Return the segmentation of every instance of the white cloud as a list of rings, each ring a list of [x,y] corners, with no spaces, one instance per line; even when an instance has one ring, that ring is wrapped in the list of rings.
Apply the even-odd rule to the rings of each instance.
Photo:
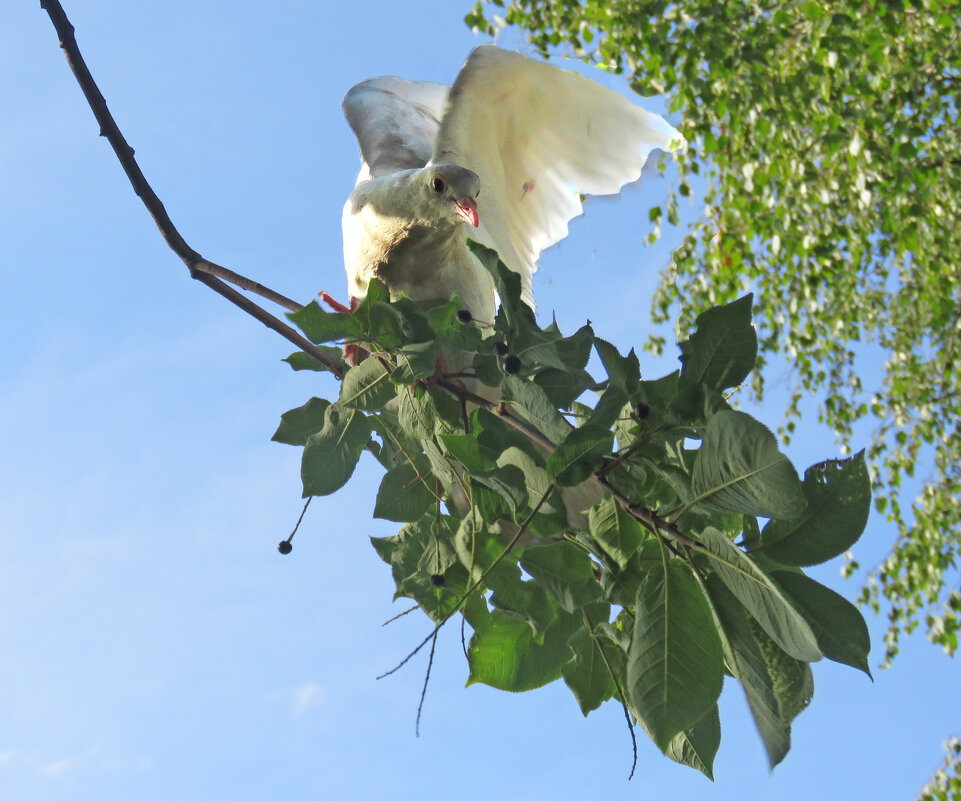
[[[317,682],[308,682],[295,689],[293,700],[293,708],[292,712],[295,717],[301,717],[306,714],[309,710],[323,702],[326,695],[322,687]]]
[[[67,759],[63,759],[53,762],[44,764],[40,766],[40,772],[47,775],[57,775],[65,773],[75,767],[77,760]]]

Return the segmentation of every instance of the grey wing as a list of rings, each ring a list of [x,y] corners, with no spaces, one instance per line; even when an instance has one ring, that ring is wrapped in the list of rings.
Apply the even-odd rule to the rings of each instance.
[[[358,181],[390,174],[400,170],[423,167],[429,160],[433,150],[449,89],[445,85],[429,82],[416,82],[394,77],[380,77],[365,81],[353,87],[347,94],[343,102],[343,109],[359,143],[364,164]]]
[[[432,162],[453,162],[476,172],[482,181],[477,209],[483,230],[478,237],[496,249],[504,262],[521,275],[526,299],[531,305],[531,279],[541,250],[567,236],[569,220],[583,212],[579,194],[616,194],[624,184],[637,180],[651,149],[669,149],[679,135],[665,120],[584,76],[490,45],[474,48],[450,91],[448,106],[439,131]]]

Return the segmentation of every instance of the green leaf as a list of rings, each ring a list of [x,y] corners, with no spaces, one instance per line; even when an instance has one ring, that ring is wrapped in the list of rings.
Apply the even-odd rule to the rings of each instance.
[[[716,704],[712,709],[690,728],[677,734],[668,745],[665,754],[674,761],[695,768],[713,781],[713,762],[720,744],[721,732],[718,708]]]
[[[566,541],[525,547],[519,563],[558,603],[566,611],[572,613],[600,597],[601,589],[594,575],[594,564],[583,548]]]
[[[584,626],[578,629],[568,642],[574,657],[562,666],[562,674],[565,682],[575,697],[584,716],[597,709],[606,701],[615,696],[617,690],[606,662],[619,666],[621,676],[624,671],[624,653],[620,648],[602,635],[597,635],[597,641]],[[604,656],[600,650],[601,646],[606,649]]]
[[[813,692],[809,664],[790,658],[768,637],[716,575],[710,575],[706,582],[711,603],[720,620],[726,646],[728,667],[740,682],[766,749],[771,769],[780,763],[790,749],[790,726],[795,716],[807,705]]]
[[[802,661],[810,662],[817,661],[822,655],[818,647],[817,640],[809,625],[772,580],[757,565],[720,531],[709,526],[699,536],[703,549],[697,549],[708,557],[711,567],[727,587],[758,622],[771,638],[788,654]]]
[[[793,520],[771,520],[763,529],[760,548],[766,556],[785,565],[804,566],[818,564],[845,552],[862,534],[870,512],[871,486],[863,451],[848,460],[834,460],[809,468],[804,475],[803,490],[807,503],[803,515]]]
[[[695,323],[696,331],[688,340],[680,343],[682,368],[679,383],[681,388],[695,384],[702,384],[721,390],[739,386],[753,369],[757,355],[757,335],[750,319],[753,295],[749,294],[724,306],[715,307],[699,315]]]
[[[319,431],[324,427],[326,410],[330,405],[329,401],[314,397],[305,405],[287,412],[281,416],[281,423],[272,437],[272,441],[299,446],[304,446],[311,435]]]
[[[787,571],[774,571],[771,576],[799,609],[815,634],[819,648],[827,658],[856,668],[871,676],[868,660],[870,648],[870,635],[865,621],[857,608],[836,592],[799,572]]]
[[[316,301],[312,301],[301,309],[287,315],[304,333],[306,337],[315,343],[320,343],[356,337],[360,337],[364,333],[363,322],[360,317],[351,312],[339,313],[325,312]]]
[[[660,748],[666,750],[675,736],[700,720],[716,703],[723,682],[723,663],[720,639],[706,599],[689,567],[677,559],[670,559],[659,574],[652,573],[639,589],[636,601],[636,618],[627,661],[627,694],[645,729]]]
[[[587,479],[603,465],[605,457],[609,456],[613,446],[614,436],[611,431],[591,424],[587,424],[579,428],[573,429],[549,456],[546,467],[548,475],[555,479],[558,484],[564,486],[573,486]]]
[[[552,441],[556,443],[564,439],[572,429],[559,413],[542,388],[535,384],[515,376],[506,376],[501,384],[505,401],[518,415],[537,428]]]
[[[298,371],[306,370],[319,372],[329,370],[326,366],[311,355],[303,351],[299,351],[291,354],[282,360],[290,365],[293,370]],[[343,357],[342,348],[322,345],[315,345],[318,349],[330,358],[332,362],[339,365],[344,371],[347,367],[343,362]]]
[[[609,377],[611,386],[620,390],[627,397],[631,396],[637,388],[640,380],[639,360],[632,349],[626,357],[622,356],[612,344],[601,339],[595,337],[594,345]]]
[[[329,495],[344,485],[351,476],[361,454],[370,439],[371,427],[363,413],[356,410],[344,409],[337,404],[330,404],[325,411],[324,428],[308,437],[303,454],[301,470],[304,497]]]
[[[591,537],[595,540],[602,550],[622,571],[626,569],[631,559],[647,536],[638,522],[625,512],[618,502],[608,496],[591,508],[589,516],[589,525]]]
[[[593,378],[584,370],[567,368],[563,370],[555,368],[548,368],[534,375],[531,380],[542,389],[551,402],[556,408],[569,409],[574,401],[595,384]]]
[[[496,688],[513,692],[531,690],[549,683],[560,677],[564,663],[570,660],[569,640],[580,623],[580,619],[572,615],[563,615],[545,630],[542,643],[536,642],[531,627],[526,623],[498,610],[494,610],[490,615],[489,626],[473,634],[468,651],[470,670],[467,684],[483,683]]]
[[[433,483],[427,458],[421,454],[416,457],[414,464],[406,461],[389,470],[382,480],[377,494],[373,517],[400,522],[412,522],[417,520],[436,504],[435,495],[426,481]]]
[[[430,378],[436,372],[437,354],[436,341],[406,344],[395,350],[394,355],[398,365],[391,376],[393,383],[410,385],[419,380]]]
[[[779,452],[773,434],[759,422],[743,412],[721,410],[710,419],[694,464],[692,479],[694,502],[707,509],[776,518],[796,518],[803,512],[805,503],[800,481],[789,459]]]
[[[378,357],[372,355],[361,363],[347,371],[341,384],[339,403],[343,408],[358,408],[372,411],[379,410],[395,397],[397,388],[391,383],[389,370]]]

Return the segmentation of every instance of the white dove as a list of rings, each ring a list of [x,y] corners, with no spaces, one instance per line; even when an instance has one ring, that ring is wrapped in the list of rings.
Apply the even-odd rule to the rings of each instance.
[[[615,194],[625,184],[638,179],[651,149],[669,149],[679,134],[663,119],[587,78],[491,45],[474,48],[450,89],[440,84],[385,76],[360,83],[349,91],[342,106],[360,144],[363,162],[358,181],[345,206],[343,217],[344,254],[352,307],[365,295],[369,279],[376,276],[395,295],[401,292],[426,305],[448,302],[455,291],[476,320],[488,322],[494,319],[495,297],[491,276],[465,246],[468,236],[496,250],[506,265],[521,275],[524,298],[533,308],[531,281],[540,251],[567,236],[569,220],[583,212],[579,194]]]
[[[585,77],[491,45],[474,48],[451,87],[384,76],[360,83],[349,91],[342,106],[359,142],[363,161],[358,181],[345,206],[343,216],[344,253],[352,309],[365,296],[370,278],[377,277],[395,297],[400,292],[425,305],[448,302],[455,292],[475,320],[492,323],[495,313],[495,292],[491,275],[465,246],[468,236],[496,250],[504,263],[521,276],[524,300],[532,307],[531,281],[540,251],[567,236],[569,220],[583,212],[579,194],[616,194],[624,184],[637,180],[650,152],[679,142],[678,134],[666,121]],[[574,528],[586,527],[585,510],[597,500],[597,488],[586,483],[564,490],[569,523]],[[473,388],[488,397],[495,391],[478,385]],[[454,505],[462,509],[466,501],[455,493]],[[325,292],[323,299],[338,308]]]

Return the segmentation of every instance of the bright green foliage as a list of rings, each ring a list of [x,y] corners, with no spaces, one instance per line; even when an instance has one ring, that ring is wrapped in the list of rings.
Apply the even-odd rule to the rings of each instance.
[[[523,692],[563,678],[585,716],[609,700],[622,705],[665,754],[710,776],[720,737],[717,701],[726,674],[741,682],[773,766],[788,753],[791,722],[812,698],[811,663],[823,656],[866,670],[869,644],[863,619],[852,605],[802,573],[800,567],[838,554],[861,534],[870,502],[870,484],[861,458],[810,469],[804,483],[763,424],[730,407],[723,393],[748,376],[757,350],[748,296],[700,316],[694,336],[682,344],[682,369],[660,380],[642,380],[636,354],[623,355],[585,326],[567,338],[553,324],[542,329],[520,298],[520,283],[490,250],[474,247],[497,283],[502,303],[492,328],[457,318],[458,300],[426,311],[403,297],[393,300],[375,283],[354,324],[313,304],[293,316],[304,331],[324,342],[348,333],[372,354],[345,373],[337,402],[316,399],[284,415],[274,439],[303,447],[304,495],[328,495],[346,482],[365,450],[385,468],[373,514],[404,524],[396,536],[372,540],[377,553],[390,565],[398,597],[412,598],[437,626],[460,611],[472,633],[467,651],[469,682]],[[433,375],[438,352],[472,387]],[[521,357],[520,371],[502,372],[502,343]],[[605,374],[599,382],[585,372],[592,346],[601,358]],[[594,406],[574,400],[589,385]],[[762,533],[756,515],[771,519]]]
[[[947,752],[945,760],[919,794],[916,801],[961,801],[961,742],[956,738],[952,738],[944,744]]]
[[[651,221],[678,223],[678,202],[695,194],[706,206],[663,275],[655,300],[655,318],[665,323],[680,311],[680,331],[689,331],[696,313],[755,289],[760,348],[759,364],[790,362],[795,382],[785,430],[790,435],[799,423],[802,398],[821,397],[820,417],[846,442],[856,421],[874,419],[878,430],[866,457],[879,490],[874,503],[900,531],[894,551],[871,576],[860,599],[878,611],[884,598],[890,603],[886,660],[897,654],[899,636],[925,619],[930,638],[952,654],[957,646],[961,596],[947,588],[956,581],[961,537],[961,159],[961,16],[957,3],[940,0],[793,0],[786,2],[691,0],[486,0],[465,17],[469,26],[491,33],[503,25],[519,26],[542,53],[556,48],[627,76],[638,93],[666,93],[690,147],[678,155],[679,179],[665,205],[651,210]],[[902,480],[917,473],[926,483],[914,500],[903,498]],[[861,379],[879,356],[886,366],[877,385],[864,386]],[[752,378],[758,397],[764,392],[763,370]]]

